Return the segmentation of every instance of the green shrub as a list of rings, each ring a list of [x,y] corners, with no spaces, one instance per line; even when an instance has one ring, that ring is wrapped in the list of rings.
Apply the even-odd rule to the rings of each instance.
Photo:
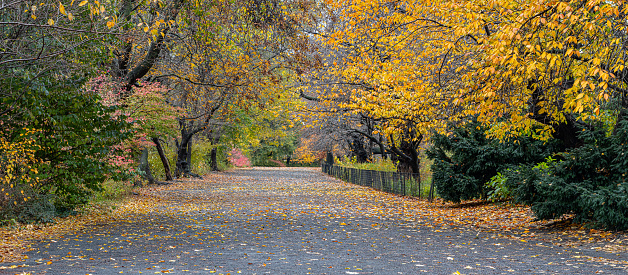
[[[116,200],[121,198],[130,193],[133,187],[132,183],[129,181],[122,181],[106,180],[102,185],[101,191],[96,193],[93,200],[95,202],[100,202],[105,201]]]
[[[284,162],[287,156],[291,156],[295,150],[297,141],[297,136],[293,133],[288,134],[262,138],[256,146],[253,146],[247,154],[251,162],[255,166],[262,166],[275,167],[280,166],[277,164],[268,160],[278,160]]]
[[[108,179],[122,180],[129,176],[118,168],[112,161],[111,156],[125,156],[115,147],[131,136],[129,129],[131,125],[122,119],[114,119],[116,108],[108,107],[101,104],[101,97],[88,91],[77,91],[79,83],[42,83],[40,87],[23,94],[19,104],[28,111],[6,114],[13,117],[12,121],[0,116],[7,129],[20,129],[21,124],[26,123],[36,131],[28,137],[17,131],[4,133],[3,139],[15,145],[31,137],[35,142],[36,148],[33,153],[33,159],[40,160],[32,165],[32,171],[38,171],[31,176],[39,179],[30,185],[20,184],[23,188],[19,191],[24,198],[9,207],[2,207],[0,213],[2,220],[15,220],[21,222],[52,222],[54,215],[63,216],[74,213],[75,208],[88,202],[93,193],[102,191],[102,182]]]
[[[535,166],[525,165],[512,169],[507,174],[507,184],[512,191],[515,201],[530,205],[538,219],[547,219],[558,218],[565,214],[575,214],[576,222],[589,222],[596,226],[622,230],[628,228],[628,193],[626,189],[628,170],[628,123],[621,122],[613,135],[607,136],[606,130],[594,131],[583,131],[580,137],[584,142],[583,146],[558,155],[559,161],[546,161]]]
[[[94,93],[79,90],[82,83],[43,83],[36,89],[31,90],[20,99],[19,105],[28,111],[8,114],[14,116],[13,120],[4,121],[7,129],[18,129],[21,123],[27,122],[30,127],[38,130],[33,136],[39,148],[34,154],[35,159],[42,160],[36,166],[39,179],[36,193],[42,196],[31,206],[49,209],[48,202],[52,202],[57,213],[62,216],[71,213],[75,207],[87,203],[92,193],[101,190],[101,183],[109,178],[120,180],[128,176],[111,162],[110,155],[123,155],[123,152],[115,152],[116,146],[131,137],[130,126],[123,118],[115,119],[116,108],[102,105],[100,97]],[[18,143],[24,138],[16,132],[14,136],[7,136],[7,140]],[[44,216],[42,220],[50,220]]]
[[[496,173],[498,174],[494,176],[486,183],[486,187],[488,190],[488,200],[492,201],[496,201],[500,200],[509,199],[511,198],[511,192],[505,182],[509,179],[503,175],[499,172]]]
[[[209,141],[200,139],[194,141],[191,159],[191,166],[192,172],[198,174],[202,175],[211,172],[210,157],[211,150],[216,146],[212,145]],[[217,159],[220,159],[219,154],[217,154]]]
[[[5,225],[5,224],[18,222],[23,223],[48,223],[53,222],[57,212],[53,202],[54,197],[51,195],[32,193],[29,200],[28,200],[16,205],[7,205],[10,207],[2,207],[0,210],[0,225]]]
[[[259,158],[257,158],[253,165],[255,166],[266,167],[279,167],[279,164],[275,162],[273,162],[269,159]]]
[[[460,126],[449,125],[449,129],[453,133],[449,135],[435,134],[432,140],[432,145],[426,152],[427,156],[434,161],[432,165],[432,179],[438,195],[448,201],[458,202],[469,199],[478,198],[487,199],[491,190],[491,185],[486,185],[497,173],[510,166],[525,163],[533,163],[538,162],[560,148],[556,142],[546,142],[535,140],[530,137],[522,136],[501,141],[496,139],[487,138],[485,133],[487,129],[475,120],[471,120]]]

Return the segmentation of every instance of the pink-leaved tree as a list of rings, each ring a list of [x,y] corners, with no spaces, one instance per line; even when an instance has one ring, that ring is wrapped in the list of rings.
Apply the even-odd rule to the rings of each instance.
[[[169,163],[161,145],[161,139],[174,136],[178,126],[177,118],[181,113],[180,109],[170,105],[163,96],[168,92],[168,88],[158,83],[141,83],[123,97],[123,88],[119,81],[115,81],[111,76],[103,74],[87,82],[88,91],[97,93],[101,96],[103,104],[107,106],[117,106],[122,107],[117,112],[115,118],[120,119],[125,119],[133,124],[134,138],[117,145],[116,151],[127,152],[123,155],[110,154],[110,162],[121,169],[133,171],[139,155],[139,169],[145,178],[151,183],[155,182],[148,165],[148,149],[151,145],[156,147],[165,170],[166,180],[172,180]]]
[[[228,153],[229,157],[229,160],[231,164],[237,167],[250,167],[251,165],[249,158],[244,155],[242,151],[238,148],[234,148]]]

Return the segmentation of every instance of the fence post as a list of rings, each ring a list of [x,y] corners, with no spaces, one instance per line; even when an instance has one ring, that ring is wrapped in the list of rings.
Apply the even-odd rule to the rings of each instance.
[[[434,180],[432,177],[430,184],[430,188],[428,196],[428,201],[431,202],[433,201],[434,184]]]
[[[421,175],[419,174],[417,178],[419,179],[417,179],[418,185],[418,190],[419,198],[421,198],[422,194],[422,186]]]
[[[402,181],[403,195],[405,196],[407,192],[407,182],[405,174],[403,177],[402,175],[403,180]]]

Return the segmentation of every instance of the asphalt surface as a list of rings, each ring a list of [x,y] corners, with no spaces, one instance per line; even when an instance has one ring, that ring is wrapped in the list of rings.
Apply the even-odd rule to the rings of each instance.
[[[361,196],[364,187],[350,185],[326,176],[317,170],[301,168],[237,169],[216,180],[205,184],[199,188],[161,192],[167,203],[155,206],[154,210],[123,220],[91,225],[76,234],[32,244],[33,250],[27,253],[29,259],[18,268],[0,269],[0,274],[153,274],[157,273],[196,274],[458,274],[563,274],[628,274],[627,255],[583,249],[561,247],[541,242],[523,242],[510,238],[498,237],[497,233],[479,232],[465,228],[453,228],[445,229],[433,226],[430,221],[422,221],[395,214],[394,205],[386,203],[387,193],[374,206],[372,198]]]

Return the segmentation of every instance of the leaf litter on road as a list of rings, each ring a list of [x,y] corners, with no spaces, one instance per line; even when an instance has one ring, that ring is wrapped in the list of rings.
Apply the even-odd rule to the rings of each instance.
[[[208,249],[207,244],[223,243],[237,241],[239,233],[228,231],[232,223],[243,223],[259,230],[258,243],[241,243],[237,246],[251,250],[245,255],[264,255],[263,261],[249,263],[263,267],[287,261],[273,256],[280,247],[274,247],[267,241],[274,238],[273,233],[265,230],[277,225],[273,223],[277,218],[290,224],[290,228],[277,227],[276,230],[291,230],[305,233],[313,228],[298,224],[299,216],[313,215],[329,224],[333,224],[336,229],[328,230],[322,222],[313,233],[323,236],[317,240],[303,238],[303,247],[309,247],[322,243],[334,245],[353,245],[333,236],[350,235],[352,230],[363,228],[382,229],[389,225],[383,221],[392,220],[403,221],[407,226],[426,229],[435,232],[449,232],[453,229],[492,234],[493,238],[505,238],[524,243],[531,242],[547,245],[590,248],[613,253],[626,253],[628,245],[626,233],[589,229],[579,225],[564,223],[559,226],[547,227],[548,222],[535,221],[529,208],[517,205],[465,202],[471,206],[449,204],[439,201],[433,202],[383,193],[369,188],[352,185],[327,177],[323,181],[307,184],[299,182],[287,183],[280,186],[264,183],[264,179],[233,176],[229,173],[214,173],[205,176],[203,180],[193,179],[180,180],[171,185],[143,187],[108,211],[97,210],[59,220],[53,225],[37,226],[33,225],[16,228],[1,228],[0,234],[3,238],[0,247],[3,262],[16,262],[8,267],[20,268],[19,262],[26,259],[23,253],[29,250],[34,242],[45,240],[65,242],[64,236],[79,232],[89,241],[106,236],[89,236],[91,230],[102,232],[103,225],[114,228],[141,222],[148,224],[155,223],[151,216],[170,217],[175,224],[160,223],[159,227],[143,232],[129,232],[115,245],[108,244],[90,248],[105,251],[121,250],[139,240],[168,240],[170,245],[149,248],[158,251],[177,251],[177,241],[185,237],[187,244],[200,247],[194,253]],[[628,262],[582,257],[586,260],[624,265]],[[63,259],[98,260],[81,258],[79,250],[76,254],[62,255]],[[208,220],[221,221],[217,228],[209,228],[203,226]],[[317,200],[321,197],[336,199],[321,205]],[[359,266],[343,267],[354,272],[361,270]],[[142,260],[134,258],[114,260],[124,262]],[[43,259],[39,262],[50,264],[56,259]],[[159,262],[154,262],[150,270],[159,269]],[[442,261],[454,261],[455,257],[447,256]],[[404,242],[413,240],[411,236],[406,236]],[[350,248],[346,250],[347,255],[353,253]]]

